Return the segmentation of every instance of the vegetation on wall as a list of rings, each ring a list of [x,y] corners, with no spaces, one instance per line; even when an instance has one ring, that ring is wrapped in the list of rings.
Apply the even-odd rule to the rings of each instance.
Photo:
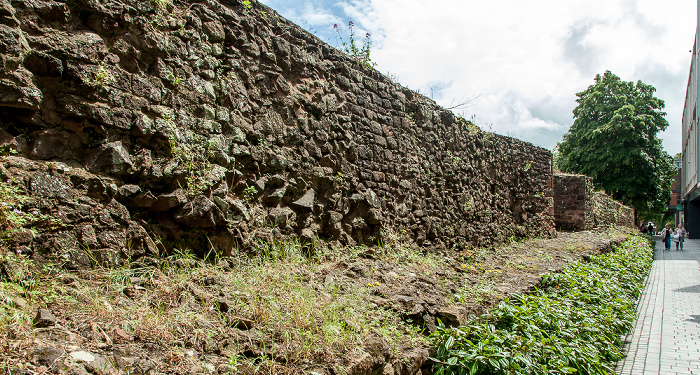
[[[370,32],[365,33],[365,37],[361,43],[355,35],[354,28],[355,26],[352,20],[348,22],[348,34],[347,39],[343,37],[340,27],[335,23],[333,27],[337,34],[337,37],[340,44],[339,49],[351,58],[369,68],[375,67],[376,63],[371,60],[370,53],[371,46],[372,44]]]

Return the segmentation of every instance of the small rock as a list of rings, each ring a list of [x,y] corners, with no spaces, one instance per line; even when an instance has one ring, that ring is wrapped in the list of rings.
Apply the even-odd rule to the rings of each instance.
[[[118,188],[118,196],[121,198],[127,198],[135,195],[141,193],[141,188],[137,185],[127,184]]]
[[[34,328],[44,328],[52,326],[56,324],[56,318],[51,311],[47,309],[39,308],[36,315],[33,320]]]
[[[121,141],[115,141],[101,146],[94,152],[87,156],[88,168],[90,171],[99,173],[104,172],[119,175],[125,174],[133,172],[133,165],[129,153],[122,143]]]
[[[86,362],[91,362],[95,361],[95,356],[88,352],[84,351],[75,351],[68,354],[74,359]]]
[[[34,239],[34,235],[32,231],[28,230],[18,230],[12,234],[12,239],[16,244],[20,244],[23,245],[31,243]]]
[[[47,198],[53,198],[68,199],[72,198],[72,194],[68,185],[60,178],[47,173],[42,173],[34,176],[30,181],[30,190],[36,195]]]
[[[64,352],[62,349],[50,347],[41,347],[33,350],[30,350],[28,354],[28,358],[30,362],[36,365],[48,367],[55,363],[57,358],[64,354]]]
[[[125,331],[119,328],[116,328],[113,333],[114,340],[127,342],[133,340],[133,337],[130,335]]]
[[[14,308],[22,310],[25,310],[27,306],[27,302],[23,299],[18,297],[11,300],[11,304]]]
[[[447,327],[458,326],[462,325],[466,323],[468,319],[468,315],[467,311],[463,308],[458,307],[454,306],[448,306],[437,309],[435,314]]]
[[[273,223],[274,224],[282,228],[286,227],[289,223],[293,222],[296,218],[296,214],[288,207],[282,208],[272,208],[269,215]]]
[[[228,261],[224,259],[220,259],[217,263],[217,267],[218,267],[226,271],[230,270],[231,266],[229,262]]]
[[[224,222],[223,214],[216,204],[203,195],[195,197],[195,198],[177,211],[173,217],[175,221],[191,227],[214,227],[219,223]]]
[[[184,191],[182,189],[178,189],[171,193],[158,196],[157,201],[152,207],[151,209],[155,211],[166,211],[172,208],[178,207],[187,203],[187,198]]]

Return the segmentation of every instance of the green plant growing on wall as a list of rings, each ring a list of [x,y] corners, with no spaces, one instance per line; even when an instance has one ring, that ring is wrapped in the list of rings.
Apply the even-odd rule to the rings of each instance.
[[[361,45],[355,36],[354,29],[355,26],[353,21],[349,21],[348,26],[349,33],[347,40],[342,36],[340,28],[336,23],[333,27],[336,32],[338,40],[340,44],[340,50],[348,56],[368,68],[372,68],[377,64],[371,60],[370,53],[372,42],[370,33],[366,33]]]
[[[98,88],[103,89],[108,89],[109,85],[113,84],[116,80],[115,73],[111,70],[103,63],[101,63],[96,70],[88,74],[85,74],[81,77],[83,82],[89,86]]]
[[[243,196],[246,201],[253,201],[258,192],[255,186],[250,186],[243,190]]]
[[[209,159],[211,153],[212,143],[207,140],[197,139],[185,139],[186,137],[180,136],[172,119],[166,118],[168,137],[171,154],[181,168],[185,169],[185,180],[186,186],[184,187],[186,194],[191,196],[199,194],[216,182],[207,180],[207,174],[212,170],[213,165]]]
[[[246,13],[250,11],[252,9],[252,5],[251,1],[247,0],[246,0],[241,3],[241,4],[243,8]]]
[[[25,205],[30,199],[19,186],[14,185],[11,179],[4,182],[0,182],[0,228],[1,238],[8,238],[15,232],[24,228],[31,228],[41,223],[46,223],[52,227],[58,227],[62,225],[61,221],[50,215],[41,214],[38,209],[33,209],[29,210],[25,209]]]

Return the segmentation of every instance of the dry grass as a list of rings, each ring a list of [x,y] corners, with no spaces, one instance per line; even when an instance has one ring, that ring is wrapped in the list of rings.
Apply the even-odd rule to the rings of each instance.
[[[272,371],[282,362],[288,368],[336,361],[339,355],[359,349],[371,338],[382,337],[393,350],[427,342],[417,328],[405,323],[398,313],[372,304],[378,284],[343,276],[343,267],[367,252],[367,248],[316,248],[313,254],[296,240],[272,244],[259,244],[256,257],[200,260],[183,250],[162,260],[151,260],[148,266],[135,264],[118,269],[100,268],[76,273],[53,267],[37,270],[26,257],[12,256],[24,262],[25,281],[7,280],[0,282],[0,328],[3,334],[0,340],[0,351],[8,353],[23,344],[25,349],[36,344],[28,311],[35,311],[37,307],[49,307],[59,318],[62,328],[71,333],[74,343],[83,347],[103,348],[118,344],[149,343],[162,350],[162,366],[176,372],[191,365],[188,349],[200,353],[219,352],[226,362],[217,364],[231,369],[256,369],[261,372]],[[373,250],[378,258],[418,270],[437,264],[434,255],[424,256],[407,246],[393,243]],[[24,297],[30,307],[25,310],[13,308],[11,300]],[[252,327],[237,329],[233,327],[241,321],[252,321]],[[212,346],[227,339],[230,345],[213,350]],[[39,340],[52,341],[43,335]]]

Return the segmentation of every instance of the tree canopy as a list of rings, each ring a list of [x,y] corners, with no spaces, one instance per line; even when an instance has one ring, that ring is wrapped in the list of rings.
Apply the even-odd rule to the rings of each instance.
[[[670,155],[664,151],[657,133],[666,129],[668,124],[664,117],[664,101],[654,96],[656,89],[639,81],[635,83],[623,81],[609,70],[602,75],[596,75],[594,84],[577,94],[577,106],[574,110],[574,123],[558,145],[558,166],[562,171],[583,174],[592,177],[596,186],[603,189],[614,198],[637,209],[638,216],[643,219],[663,211],[670,197],[670,187],[677,172]]]

